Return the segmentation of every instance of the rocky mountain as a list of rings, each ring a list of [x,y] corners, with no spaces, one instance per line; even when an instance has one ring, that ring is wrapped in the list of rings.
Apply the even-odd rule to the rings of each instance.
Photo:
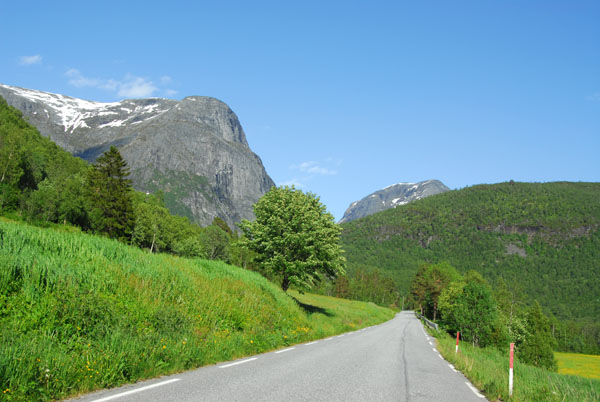
[[[40,132],[71,153],[91,162],[113,145],[119,149],[131,169],[131,177],[135,189],[148,192],[163,190],[167,207],[174,213],[185,216],[202,225],[210,224],[215,216],[219,216],[230,225],[253,217],[252,206],[274,183],[267,174],[259,157],[250,150],[243,129],[234,112],[224,103],[214,98],[197,96],[187,97],[180,101],[156,98],[127,100],[111,103],[100,103],[39,91],[8,86],[0,84],[0,95],[12,106],[20,110],[30,123],[37,127]]]
[[[352,203],[345,212],[339,223],[344,223],[370,215],[375,213],[433,195],[449,191],[448,187],[438,180],[429,180],[417,183],[400,183],[392,185],[371,194],[358,201]]]

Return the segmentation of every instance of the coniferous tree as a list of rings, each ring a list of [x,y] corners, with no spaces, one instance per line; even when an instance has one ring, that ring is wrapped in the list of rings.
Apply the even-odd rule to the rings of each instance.
[[[91,221],[93,229],[102,233],[106,233],[109,237],[124,240],[130,240],[135,221],[132,198],[132,188],[131,181],[127,178],[129,171],[127,164],[116,147],[112,147],[98,158],[92,169],[90,169],[88,176],[89,198],[91,206]]]

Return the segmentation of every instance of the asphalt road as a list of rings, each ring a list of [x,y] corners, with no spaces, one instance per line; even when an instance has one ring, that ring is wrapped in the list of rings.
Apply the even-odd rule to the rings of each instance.
[[[454,370],[435,350],[435,341],[427,336],[419,320],[410,312],[402,312],[388,322],[361,330],[264,354],[202,368],[168,377],[164,377],[116,389],[93,393],[75,400],[100,402],[111,401],[122,402],[171,401],[175,402],[198,401],[362,401],[449,401],[465,402],[485,400],[462,374]]]

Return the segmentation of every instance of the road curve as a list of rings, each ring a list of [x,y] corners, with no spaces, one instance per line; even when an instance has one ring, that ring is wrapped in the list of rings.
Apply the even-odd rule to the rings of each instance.
[[[454,370],[436,351],[434,339],[428,338],[419,320],[410,312],[402,312],[386,323],[334,337],[298,345],[277,351],[211,366],[111,390],[97,392],[74,400],[80,402],[135,402],[158,401],[172,402],[203,401],[328,401],[405,401],[410,402],[433,401],[464,402],[485,400],[462,374]]]

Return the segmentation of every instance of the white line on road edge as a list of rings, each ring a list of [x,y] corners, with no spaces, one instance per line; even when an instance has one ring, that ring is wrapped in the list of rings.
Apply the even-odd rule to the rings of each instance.
[[[314,342],[306,343],[305,346],[312,345],[318,343],[318,341],[312,341]]]
[[[252,358],[232,363],[219,366],[219,368],[225,368],[241,364],[248,362],[259,359],[256,357]]]
[[[277,351],[274,353],[277,354],[287,352],[292,350],[296,348],[295,347],[291,347],[289,348]]]
[[[431,349],[434,350],[432,351],[437,352],[437,349],[435,347]]]
[[[465,383],[472,391],[477,397],[481,398],[485,398],[485,396],[478,392],[478,390],[473,386],[470,383],[466,382]]]
[[[441,354],[438,353],[438,355],[440,358],[440,359],[444,360],[444,359]]]
[[[448,364],[448,365],[451,369],[452,370],[455,372],[458,372],[454,367],[452,364]]]
[[[99,399],[92,401],[95,402],[102,402],[107,401],[125,396],[135,393],[143,391],[160,386],[175,382],[181,380],[176,378],[158,383],[153,384],[140,388],[113,395],[109,396]]]
[[[429,343],[429,344],[433,346],[433,344],[430,340]]]
[[[330,338],[327,338],[323,340],[325,341],[329,341],[333,339],[331,336]]]
[[[336,336],[337,338],[342,337],[345,335],[343,334]]]

